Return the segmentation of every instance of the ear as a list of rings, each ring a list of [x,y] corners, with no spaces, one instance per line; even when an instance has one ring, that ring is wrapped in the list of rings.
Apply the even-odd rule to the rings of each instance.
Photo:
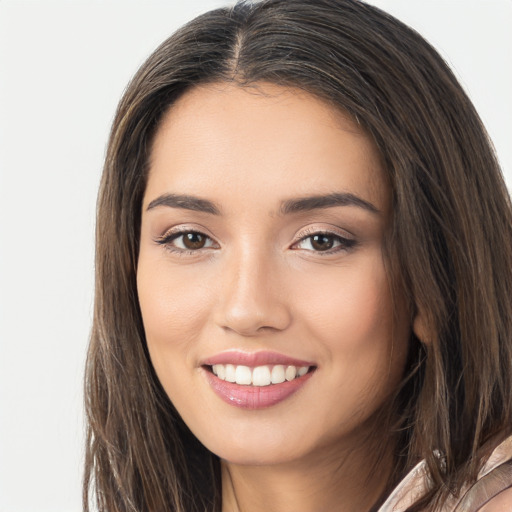
[[[429,333],[429,331],[425,317],[421,311],[417,311],[413,321],[412,328],[415,335],[421,342],[425,344],[429,344],[431,340]]]

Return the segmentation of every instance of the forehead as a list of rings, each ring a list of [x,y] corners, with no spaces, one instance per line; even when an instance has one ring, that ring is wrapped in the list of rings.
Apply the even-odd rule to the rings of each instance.
[[[246,200],[255,197],[258,202],[282,199],[291,196],[345,192],[356,194],[373,203],[381,210],[387,210],[389,192],[382,170],[379,155],[372,141],[348,115],[312,95],[300,90],[264,83],[250,88],[221,83],[196,87],[187,92],[167,111],[153,140],[145,201],[146,205],[155,195],[167,192],[212,196],[223,203],[235,200],[235,196]]]

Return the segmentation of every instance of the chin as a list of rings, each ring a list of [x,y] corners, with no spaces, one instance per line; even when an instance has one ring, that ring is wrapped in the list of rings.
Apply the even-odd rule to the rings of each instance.
[[[204,438],[198,437],[201,442],[205,445],[207,449],[216,455],[222,460],[232,464],[248,466],[255,465],[253,466],[275,465],[287,463],[303,456],[308,451],[307,447],[301,447],[295,439],[290,439],[290,436],[266,436],[260,431],[251,436],[246,433],[242,435],[230,434],[221,439]]]

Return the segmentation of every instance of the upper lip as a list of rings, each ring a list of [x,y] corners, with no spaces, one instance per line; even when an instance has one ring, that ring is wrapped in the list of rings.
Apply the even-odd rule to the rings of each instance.
[[[201,365],[212,366],[216,364],[227,364],[242,365],[250,367],[254,367],[266,365],[290,365],[298,367],[314,366],[311,362],[302,360],[272,351],[268,351],[246,352],[238,350],[228,350],[215,355],[202,361]]]

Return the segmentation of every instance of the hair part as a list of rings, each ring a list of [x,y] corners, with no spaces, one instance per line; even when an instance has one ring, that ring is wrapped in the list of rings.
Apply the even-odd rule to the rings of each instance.
[[[433,490],[411,512],[459,491],[464,483],[474,479],[487,453],[480,448],[493,437],[509,431],[512,421],[512,307],[512,219],[510,201],[491,144],[476,111],[444,61],[415,31],[378,9],[356,0],[265,0],[257,3],[239,2],[234,8],[214,10],[193,20],[164,42],[137,72],[119,104],[111,132],[98,201],[96,245],[96,288],[94,318],[85,379],[86,410],[88,425],[83,504],[86,512],[93,492],[99,512],[158,511],[192,512],[221,510],[219,461],[191,435],[160,385],[149,359],[137,296],[136,277],[141,210],[153,137],[166,110],[186,91],[203,83],[230,82],[246,87],[265,82],[305,90],[353,117],[376,143],[392,190],[392,221],[386,242],[387,265],[395,292],[405,294],[412,321],[420,314],[428,340],[412,335],[407,371],[388,418],[389,434],[399,439],[395,473],[388,484],[392,484],[421,457],[427,459],[433,480]],[[444,454],[443,464],[434,454],[435,448]]]

